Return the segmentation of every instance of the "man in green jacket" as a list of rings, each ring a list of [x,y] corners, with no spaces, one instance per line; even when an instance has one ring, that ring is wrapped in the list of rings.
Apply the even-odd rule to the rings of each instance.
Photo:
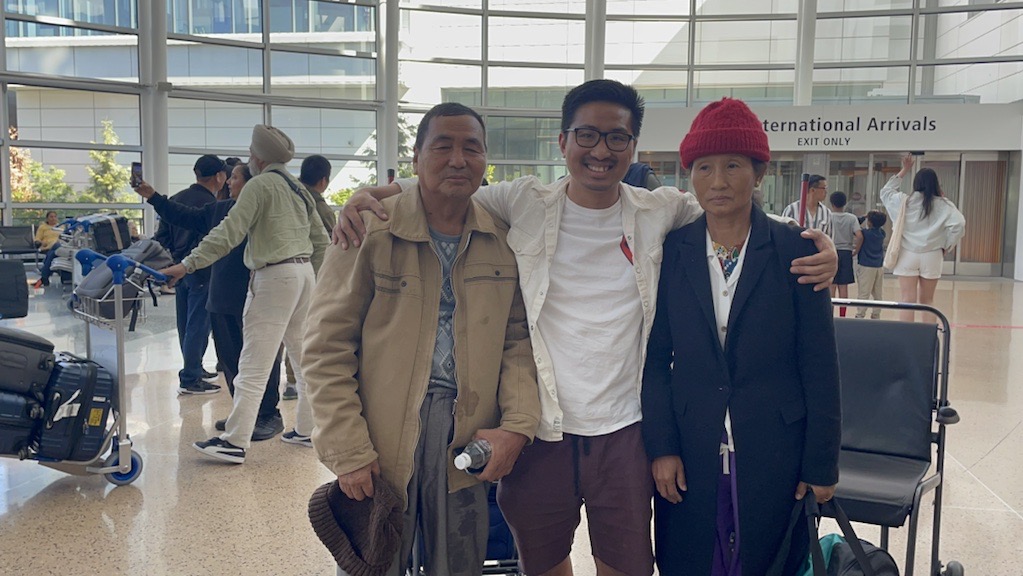
[[[162,271],[175,279],[209,266],[248,238],[244,254],[245,265],[253,272],[244,310],[243,344],[235,386],[234,405],[222,435],[192,445],[207,457],[238,464],[245,462],[260,403],[274,359],[283,340],[294,367],[302,366],[301,352],[307,314],[315,280],[315,271],[319,268],[328,239],[310,193],[287,172],[286,165],[294,156],[294,143],[283,131],[266,125],[256,125],[253,130],[249,168],[254,176],[230,212],[181,263]],[[295,370],[299,397],[294,429],[283,434],[282,441],[311,447],[312,417],[305,391],[305,381],[300,370]]]
[[[514,254],[506,243],[507,228],[499,225],[472,199],[486,168],[485,130],[479,114],[457,103],[436,106],[422,118],[412,161],[420,178],[418,188],[386,201],[392,218],[384,222],[366,212],[368,233],[361,251],[345,251],[334,247],[328,250],[310,310],[303,368],[307,378],[315,423],[312,442],[322,462],[337,475],[341,490],[355,501],[374,496],[374,484],[385,480],[407,498],[401,546],[388,575],[403,574],[418,526],[425,548],[425,573],[455,576],[479,576],[485,555],[488,531],[487,484],[509,473],[524,445],[533,439],[540,418],[539,394]],[[457,470],[452,463],[456,451],[477,437],[489,441],[493,456],[477,476]]]

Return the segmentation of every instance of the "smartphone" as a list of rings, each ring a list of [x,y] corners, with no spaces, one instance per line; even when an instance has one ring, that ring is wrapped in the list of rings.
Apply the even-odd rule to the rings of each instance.
[[[131,162],[130,187],[137,187],[143,181],[142,162]]]
[[[911,150],[910,155],[915,156],[924,156],[926,152],[922,151],[912,151]]]

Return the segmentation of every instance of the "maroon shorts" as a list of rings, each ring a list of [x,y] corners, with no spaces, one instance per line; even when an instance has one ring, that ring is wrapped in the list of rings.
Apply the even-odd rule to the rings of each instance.
[[[589,437],[566,434],[561,442],[535,441],[523,451],[510,474],[499,481],[498,502],[519,548],[521,567],[526,574],[542,574],[552,569],[569,556],[575,531],[581,521],[580,508],[585,502],[588,528],[593,555],[607,565],[630,576],[650,576],[653,572],[653,557],[651,536],[651,501],[654,488],[650,468],[642,442],[640,424],[638,423],[609,434]]]

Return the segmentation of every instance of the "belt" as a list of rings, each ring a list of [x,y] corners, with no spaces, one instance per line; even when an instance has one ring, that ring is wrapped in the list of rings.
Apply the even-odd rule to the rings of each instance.
[[[292,263],[299,264],[306,263],[310,262],[310,258],[306,257],[294,257],[286,259],[273,263],[267,263],[266,267],[274,266],[282,264],[288,264]]]

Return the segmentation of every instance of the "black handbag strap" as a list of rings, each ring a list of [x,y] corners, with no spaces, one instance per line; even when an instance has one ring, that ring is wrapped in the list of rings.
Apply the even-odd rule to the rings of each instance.
[[[865,576],[876,576],[873,567],[868,558],[861,542],[855,532],[848,517],[840,505],[836,501],[832,500],[823,504],[822,508],[826,510],[835,518],[839,525],[848,544]]]
[[[773,575],[783,575],[792,541],[793,532],[798,523],[805,520],[807,527],[810,553],[812,564],[813,576],[826,576],[825,560],[819,538],[818,523],[823,509],[836,519],[847,542],[865,576],[877,576],[846,514],[839,504],[834,499],[819,506],[811,490],[801,500],[796,502],[791,513],[786,532],[778,553],[766,574]]]
[[[276,174],[282,177],[295,194],[301,199],[307,210],[311,209],[308,201],[305,196],[302,192],[292,181],[289,177],[279,170],[270,170],[269,172]]]

